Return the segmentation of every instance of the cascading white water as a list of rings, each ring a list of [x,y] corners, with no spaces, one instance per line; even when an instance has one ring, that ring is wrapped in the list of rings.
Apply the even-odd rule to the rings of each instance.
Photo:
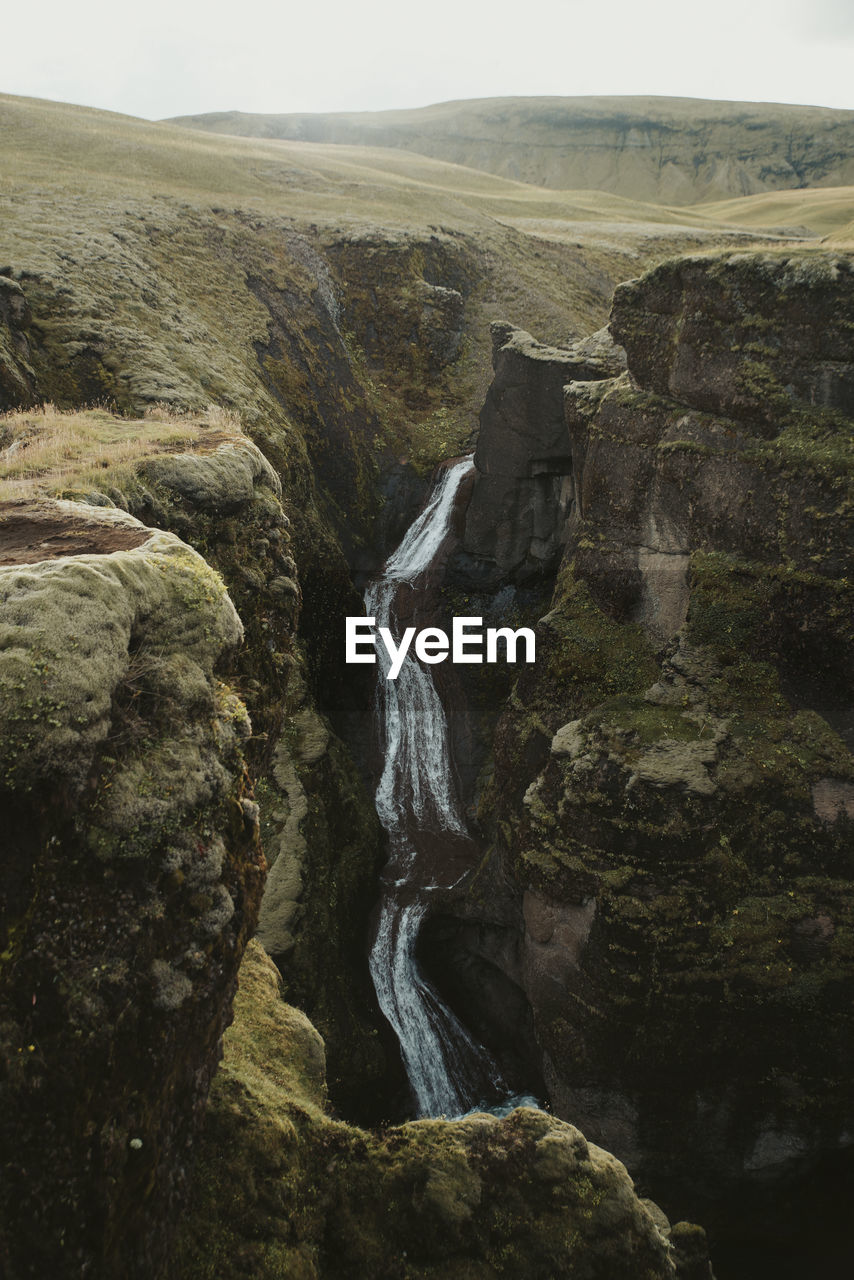
[[[395,681],[386,679],[391,660],[384,646],[378,646],[378,681],[379,719],[384,738],[384,766],[376,794],[376,805],[382,823],[390,833],[400,831],[410,812],[420,824],[438,823],[438,829],[465,833],[452,783],[446,718],[429,669],[407,656]],[[473,470],[471,459],[464,459],[441,473],[428,502],[386,564],[382,577],[367,589],[365,599],[368,616],[375,616],[377,628],[385,626],[395,632],[394,604],[401,584],[413,585],[429,569],[447,539],[454,502],[462,482]]]
[[[370,954],[370,968],[381,1009],[396,1032],[419,1116],[461,1115],[473,1105],[489,1080],[500,1089],[500,1074],[484,1049],[477,1044],[419,971],[415,956],[416,937],[427,910],[427,894],[452,883],[432,858],[429,869],[420,863],[415,832],[420,829],[458,843],[466,833],[453,782],[446,717],[429,669],[407,655],[396,680],[386,679],[391,661],[381,644],[378,648],[377,709],[384,763],[376,794],[377,812],[390,837],[391,853],[376,935]],[[365,592],[366,612],[400,640],[396,603],[402,588],[416,589],[447,543],[454,504],[461,485],[474,468],[469,458],[442,470],[426,505],[386,564],[383,575]]]

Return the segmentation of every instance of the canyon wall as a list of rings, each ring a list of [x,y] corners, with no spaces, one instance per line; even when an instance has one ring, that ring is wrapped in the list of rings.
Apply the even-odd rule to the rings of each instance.
[[[281,979],[257,941],[240,961],[258,916],[265,866],[259,843],[259,820],[272,866],[260,933],[288,962],[290,990],[306,979],[339,1059],[338,1097],[378,1089],[376,1063],[358,1047],[370,1043],[358,973],[366,906],[358,903],[374,873],[375,837],[341,745],[308,696],[295,635],[300,600],[278,480],[262,453],[231,425],[191,452],[158,453],[139,464],[132,483],[113,497],[184,530],[235,585],[263,647],[251,649],[221,577],[177,535],[144,525],[94,490],[74,501],[18,499],[0,510],[0,602],[6,635],[0,666],[2,802],[7,858],[1,981],[4,1192],[0,1207],[0,1257],[9,1280],[45,1276],[229,1276],[474,1274],[509,1264],[519,1276],[709,1277],[703,1232],[684,1222],[672,1227],[656,1205],[639,1199],[623,1166],[567,1124],[535,1112],[420,1123],[371,1134],[329,1116],[324,1042],[304,1014],[284,1002]],[[240,967],[240,988],[222,1067],[216,1071]],[[253,794],[247,763],[260,773],[272,739],[271,765]],[[256,734],[238,690],[248,699],[264,730]]]
[[[479,1113],[456,1121],[424,1120],[378,1131],[362,1130],[333,1119],[326,1113],[323,1044],[304,1016],[281,1001],[279,974],[255,943],[244,960],[233,1025],[226,1034],[223,1066],[216,1078],[200,1147],[198,1178],[178,1242],[176,1265],[184,1280],[215,1274],[225,1280],[251,1275],[259,1280],[286,1277],[458,1277],[463,1280],[504,1273],[527,1280],[559,1275],[575,1280],[712,1279],[703,1231],[687,1222],[671,1225],[656,1204],[639,1200],[623,1166],[606,1152],[588,1143],[577,1129],[542,1112],[522,1108],[503,1118]]]
[[[492,323],[494,377],[482,408],[475,460],[479,477],[467,509],[463,554],[469,558],[468,574],[485,585],[508,580],[523,582],[554,568],[561,548],[566,519],[573,497],[571,456],[564,419],[563,388],[569,381],[602,379],[620,372],[626,359],[605,332],[566,350],[537,343],[530,335],[507,324]]]
[[[534,1071],[567,1121],[578,1118],[666,1188],[721,1186],[834,1147],[843,1117],[850,1014],[847,831],[852,777],[845,746],[849,596],[844,574],[845,489],[841,446],[850,376],[833,344],[775,361],[774,315],[790,293],[833,339],[835,314],[849,322],[844,258],[779,274],[773,258],[685,264],[623,291],[613,314],[635,381],[609,337],[557,350],[571,326],[596,328],[627,254],[529,239],[491,219],[416,229],[358,226],[336,213],[319,224],[190,195],[96,192],[90,169],[79,191],[5,195],[14,266],[0,269],[0,394],[4,408],[52,399],[119,436],[144,432],[148,414],[205,420],[201,437],[116,466],[100,455],[22,471],[0,529],[11,540],[5,580],[0,798],[9,863],[0,958],[4,1164],[8,1166],[0,1259],[10,1275],[286,1274],[484,1274],[709,1275],[702,1234],[640,1203],[619,1163],[548,1114],[365,1131],[324,1113],[324,1101],[371,1124],[399,1116],[407,1088],[368,984],[364,930],[384,849],[361,770],[371,690],[341,667],[343,617],[361,608],[353,576],[373,571],[411,516],[432,463],[465,447],[488,381],[484,314],[522,314],[546,344],[505,327],[494,334],[496,383],[481,425],[482,479],[450,595],[473,583],[503,625],[505,603],[525,616],[559,580],[538,638],[539,662],[507,700],[491,758],[467,774],[492,849],[468,895],[441,924],[461,976],[454,999],[498,1041],[531,1031],[514,1068]],[[726,313],[719,344],[744,343],[742,400],[694,404],[686,350],[663,391],[644,370],[643,334],[657,334],[665,362],[713,294]],[[269,869],[259,928],[283,975],[253,946],[205,1126],[200,1123],[264,873],[258,831]],[[3,468],[36,448],[47,415],[23,413],[0,421]],[[506,672],[488,687],[468,731],[485,746],[508,691]],[[739,315],[758,317],[740,338]]]
[[[26,248],[24,264],[0,276],[0,389],[14,412],[0,422],[4,484],[0,688],[5,885],[0,923],[0,1034],[4,1183],[0,1211],[0,1268],[14,1280],[24,1277],[243,1274],[249,1253],[274,1274],[342,1274],[339,1261],[398,1274],[407,1252],[445,1275],[446,1262],[513,1249],[535,1268],[580,1266],[586,1274],[672,1276],[705,1249],[696,1228],[674,1229],[636,1198],[625,1170],[551,1119],[434,1127],[376,1138],[323,1114],[323,1099],[377,1121],[406,1095],[396,1047],[382,1031],[367,973],[365,929],[383,850],[367,789],[341,734],[364,713],[370,695],[339,670],[343,615],[359,610],[350,564],[375,564],[408,509],[379,515],[380,463],[399,479],[410,511],[423,481],[404,459],[413,452],[422,468],[445,449],[446,417],[436,417],[479,315],[472,297],[480,250],[453,237],[341,236],[323,250],[283,225],[131,201],[90,209],[85,236],[67,225]],[[245,976],[248,1040],[271,1028],[248,1074],[223,1072],[207,1129],[200,1129],[247,940],[258,923],[262,938],[284,966],[286,994],[316,1016],[327,1043],[283,997],[260,951]],[[269,1152],[280,1109],[301,1131],[297,1176]],[[291,1045],[308,1055],[311,1089],[289,1073]],[[422,437],[394,434],[399,405],[426,428]],[[61,423],[91,439],[89,455],[68,451]],[[157,427],[154,443],[123,460],[122,448]],[[520,1197],[502,1171],[508,1162],[526,1181]],[[468,380],[450,396],[458,408],[475,394]],[[199,1161],[199,1194],[188,1217],[188,1194]],[[543,1186],[557,1209],[544,1214],[536,1203]],[[352,1242],[337,1208],[348,1197]],[[292,1256],[282,1256],[283,1234],[298,1241]],[[67,413],[36,407],[52,397]]]
[[[550,607],[538,623],[537,664],[522,670],[496,729],[493,760],[480,779],[480,819],[492,842],[491,862],[425,945],[425,960],[444,973],[439,944],[485,988],[518,993],[498,1007],[530,1009],[541,1069],[554,1110],[618,1153],[645,1182],[684,1205],[719,1204],[727,1194],[801,1169],[850,1142],[854,869],[851,858],[854,799],[850,463],[853,287],[850,259],[829,254],[737,255],[676,260],[616,290],[610,328],[628,356],[628,373],[566,386],[563,449],[569,502],[554,498],[549,514],[565,547]],[[538,457],[549,368],[504,331],[514,361],[528,362],[518,406],[527,430],[510,427],[493,391],[481,427],[492,456],[515,457],[520,440],[531,439],[529,466]],[[472,557],[484,550],[489,473],[476,479],[463,546]],[[454,998],[497,1048],[525,1030],[500,1028],[458,978]]]

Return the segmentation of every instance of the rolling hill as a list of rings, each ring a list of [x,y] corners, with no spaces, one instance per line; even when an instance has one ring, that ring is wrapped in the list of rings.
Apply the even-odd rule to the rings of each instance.
[[[410,151],[534,185],[560,189],[596,189],[638,200],[685,205],[784,189],[847,185],[854,182],[854,112],[815,107],[650,97],[487,98],[443,103],[413,110],[326,114],[249,114],[233,111],[175,118],[174,123],[210,132],[261,138],[381,147]]]

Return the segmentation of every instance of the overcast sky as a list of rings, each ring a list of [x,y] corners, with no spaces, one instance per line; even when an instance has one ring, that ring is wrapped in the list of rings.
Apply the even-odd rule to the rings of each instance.
[[[716,0],[702,5],[681,0],[463,0],[436,0],[414,5],[395,0],[146,0],[131,9],[116,0],[36,0],[4,6],[1,89],[7,92],[84,104],[151,118],[227,109],[261,112],[364,110],[420,106],[450,99],[515,95],[647,94],[827,105],[854,109],[854,0]]]

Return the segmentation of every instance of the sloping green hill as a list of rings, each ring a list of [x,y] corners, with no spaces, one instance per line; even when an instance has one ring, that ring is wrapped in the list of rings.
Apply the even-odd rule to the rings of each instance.
[[[744,198],[703,204],[695,207],[693,211],[714,221],[756,229],[777,229],[781,232],[797,232],[802,229],[807,229],[820,236],[831,236],[845,238],[844,229],[848,226],[847,239],[852,239],[850,225],[854,219],[854,186],[771,192]]]
[[[415,110],[354,113],[262,115],[234,111],[176,118],[175,123],[222,134],[382,147],[411,151],[539,186],[609,191],[631,199],[686,205],[773,190],[854,184],[854,112],[815,107],[651,97],[488,98],[443,103]]]
[[[311,408],[306,398],[308,347],[280,386],[258,379],[257,359],[268,359],[271,297],[285,310],[299,297],[300,324],[312,326],[311,309],[336,295],[344,301],[341,332],[380,377],[372,393],[379,416],[427,458],[468,439],[490,370],[489,320],[504,318],[528,325],[545,341],[562,342],[604,324],[613,285],[669,255],[758,240],[768,225],[805,226],[815,236],[841,230],[853,217],[850,191],[807,191],[689,208],[650,203],[599,190],[557,191],[398,149],[217,135],[61,103],[0,96],[0,268],[22,286],[35,320],[29,339],[35,374],[19,369],[16,379],[69,406],[107,397],[134,411],[160,400],[195,410],[219,399],[262,421],[282,399],[297,416]],[[463,309],[457,356],[426,361],[411,334],[438,324],[436,306],[451,307],[458,293]],[[292,316],[284,332],[300,327]]]
[[[80,195],[89,190],[173,195],[184,199],[233,201],[302,218],[423,228],[442,220],[461,228],[485,230],[495,220],[534,219],[554,222],[607,221],[667,224],[715,230],[715,218],[594,190],[556,191],[425,156],[381,147],[220,136],[68,104],[0,95],[0,179],[7,194],[24,187],[61,190]]]

